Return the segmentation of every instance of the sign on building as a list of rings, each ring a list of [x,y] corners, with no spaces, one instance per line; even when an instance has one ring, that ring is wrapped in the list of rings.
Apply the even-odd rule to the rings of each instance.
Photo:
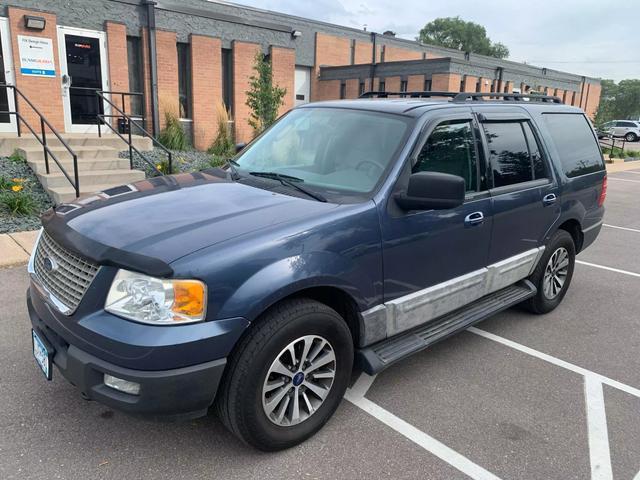
[[[22,75],[51,77],[55,77],[55,66],[52,40],[47,38],[17,35]]]

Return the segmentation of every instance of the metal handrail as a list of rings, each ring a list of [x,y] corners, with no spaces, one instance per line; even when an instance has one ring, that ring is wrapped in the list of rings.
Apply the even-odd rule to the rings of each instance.
[[[157,172],[161,175],[165,175],[144,154],[133,145],[132,136],[132,124],[144,134],[151,139],[153,144],[157,146],[167,154],[168,158],[168,168],[170,174],[172,171],[172,153],[163,145],[131,116],[105,96],[105,94],[113,94],[122,95],[123,107],[124,109],[124,96],[129,95],[134,96],[143,94],[135,92],[119,92],[95,91],[98,98],[108,103],[119,115],[98,114],[98,134],[101,138],[102,134],[100,127],[101,122],[108,127],[122,139],[129,146],[130,168],[133,169],[133,150],[149,165]],[[124,118],[127,122],[128,137],[127,139],[110,124],[107,120],[109,118]],[[144,120],[144,116],[135,116]]]
[[[67,143],[58,132],[37,108],[15,85],[7,84],[0,84],[0,88],[12,89],[13,93],[15,111],[2,111],[0,114],[16,115],[16,129],[18,137],[22,137],[21,126],[21,121],[26,126],[43,147],[46,174],[50,174],[49,157],[51,157],[65,177],[71,184],[74,188],[76,197],[80,197],[80,191],[78,169],[78,161],[77,154]],[[47,143],[46,132],[45,125],[52,132],[71,155],[73,160],[74,176],[73,181],[67,172],[62,166],[58,158],[51,150]],[[33,128],[19,111],[18,95],[37,114],[40,120],[40,137]]]
[[[608,143],[599,138],[598,141],[601,147],[604,146],[610,148],[609,157],[610,162],[613,161],[613,156],[615,148],[619,148],[621,150],[621,154],[624,154],[624,150],[626,145],[626,140],[622,136],[622,146],[616,146],[616,139],[613,135],[604,137],[610,139],[610,143]]]

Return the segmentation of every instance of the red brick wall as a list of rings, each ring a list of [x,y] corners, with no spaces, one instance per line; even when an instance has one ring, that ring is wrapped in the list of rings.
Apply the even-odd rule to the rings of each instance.
[[[145,122],[147,131],[154,133],[152,130],[152,122],[153,124],[151,109],[152,96],[151,89],[151,83],[150,64],[148,44],[148,29],[141,27],[142,58],[143,62],[143,74],[144,78],[143,85],[143,89],[145,105],[144,107],[145,111]],[[156,131],[156,136],[160,132]]]
[[[106,21],[105,24],[105,30],[107,34],[108,66],[109,72],[110,86],[109,90],[113,91],[128,92],[129,88],[128,62],[127,55],[126,28],[124,24]],[[120,108],[123,108],[121,95],[113,95],[111,101]],[[131,111],[130,96],[124,96],[124,109],[128,114]],[[111,125],[116,126],[118,119],[113,117]],[[117,111],[113,111],[112,114],[117,114]]]
[[[9,19],[16,84],[29,100],[34,104],[53,126],[60,132],[64,132],[64,119],[60,77],[61,72],[56,28],[57,24],[56,15],[36,11],[32,11],[14,7],[8,7],[8,15]],[[20,58],[17,39],[17,35],[23,35],[48,38],[52,40],[54,58],[56,73],[55,77],[43,77],[25,76],[20,73]],[[24,15],[31,15],[44,17],[46,21],[46,27],[42,32],[24,29]],[[39,132],[39,118],[32,109],[19,100],[20,111],[30,125]]]
[[[385,82],[385,90],[388,92],[398,92],[400,91],[400,87],[401,77],[399,76],[395,76],[391,77],[386,77]]]
[[[405,49],[396,47],[390,45],[386,45],[385,50],[384,61],[386,62],[408,60],[415,60],[422,59],[422,52],[418,51]]]
[[[460,87],[461,76],[459,74],[440,73],[432,75],[432,91],[442,91],[459,92]]]
[[[359,94],[359,83],[360,83],[359,79],[350,79],[346,80],[346,98],[349,99],[353,99],[358,98]]]
[[[373,47],[371,42],[356,40],[354,60],[354,64],[367,64],[371,63],[373,50]]]
[[[351,40],[347,38],[328,35],[318,32],[316,32],[315,55],[316,63],[311,73],[311,100],[313,101],[331,98],[339,98],[339,85],[338,88],[338,95],[333,97],[325,97],[334,87],[324,87],[320,85],[327,82],[319,82],[318,76],[321,65],[329,66],[346,65],[350,65],[351,55]]]
[[[407,91],[424,91],[424,75],[409,75],[407,78]]]
[[[506,81],[508,82],[504,82],[503,87],[503,92],[509,93],[513,93],[514,84],[510,81]]]
[[[317,82],[316,88],[316,92],[315,97],[313,101],[329,100],[340,99],[340,88],[341,82],[338,80],[330,80],[328,81],[321,81]]]
[[[248,142],[253,138],[254,134],[252,127],[247,123],[250,116],[250,110],[246,103],[247,98],[246,93],[249,89],[249,78],[254,75],[253,66],[256,53],[260,51],[260,45],[253,43],[234,41],[232,45],[233,75],[233,104],[235,127],[235,138],[237,142]]]
[[[160,30],[156,30],[157,59],[158,81],[159,114],[160,116],[160,129],[164,128],[165,124],[165,111],[169,110],[180,116],[178,97],[178,68],[176,38],[176,32]]]
[[[282,115],[294,107],[295,91],[295,49],[271,46],[270,49],[270,54],[272,66],[273,84],[286,89],[286,93],[283,99],[284,103],[279,109],[278,116]]]
[[[481,83],[480,88],[480,92],[483,93],[489,93],[491,89],[491,85],[492,79],[481,77],[480,76],[480,81]]]
[[[464,79],[464,87],[463,91],[466,92],[475,92],[478,78],[474,76],[471,76],[467,75]]]
[[[217,116],[216,105],[222,102],[221,41],[217,38],[195,35],[191,35],[190,39],[191,45],[191,69],[193,104],[193,137],[194,147],[198,150],[206,150],[211,144],[215,138],[217,130]]]
[[[588,97],[583,96],[583,104],[584,104],[583,108],[587,115],[592,119],[595,117],[599,103],[601,92],[601,84],[592,84],[584,83],[588,88]]]

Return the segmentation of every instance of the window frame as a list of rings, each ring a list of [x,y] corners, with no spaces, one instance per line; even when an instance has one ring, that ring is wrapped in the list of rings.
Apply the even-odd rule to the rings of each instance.
[[[487,119],[482,112],[477,112],[480,134],[486,162],[487,172],[486,177],[489,191],[492,196],[535,188],[546,185],[553,184],[555,180],[554,172],[549,161],[549,155],[542,141],[534,121],[529,117],[523,114],[502,112],[496,112]],[[520,126],[526,143],[532,170],[532,180],[498,187],[495,186],[489,146],[485,131],[483,125],[485,123],[523,123],[527,122],[532,131],[542,158],[545,168],[546,178],[535,179],[533,163],[531,157],[531,152],[525,131],[521,124]]]
[[[176,46],[178,82],[178,93],[179,111],[181,104],[181,95],[182,97],[181,87],[184,86],[185,108],[184,116],[180,115],[181,111],[177,112],[180,120],[192,120],[193,116],[193,105],[192,66],[191,62],[192,50],[192,46],[190,42],[176,42]],[[182,71],[183,67],[180,61],[182,56],[184,59],[184,72]],[[181,78],[183,72],[185,78]]]
[[[477,159],[476,166],[476,190],[465,192],[465,203],[489,196],[489,186],[487,182],[487,159],[480,140],[480,133],[478,123],[474,114],[470,110],[466,112],[460,112],[436,116],[429,120],[423,127],[421,133],[408,158],[409,177],[413,169],[418,162],[418,157],[432,133],[437,127],[446,122],[469,122],[471,125],[471,129],[474,141],[474,147]]]

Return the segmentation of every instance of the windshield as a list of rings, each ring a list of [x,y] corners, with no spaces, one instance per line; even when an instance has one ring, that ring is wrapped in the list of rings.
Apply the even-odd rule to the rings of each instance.
[[[327,192],[361,194],[371,192],[376,186],[401,147],[409,129],[410,119],[395,115],[344,109],[318,107],[293,110],[260,137],[236,158],[236,169],[242,173],[270,172],[292,177],[308,186]]]

